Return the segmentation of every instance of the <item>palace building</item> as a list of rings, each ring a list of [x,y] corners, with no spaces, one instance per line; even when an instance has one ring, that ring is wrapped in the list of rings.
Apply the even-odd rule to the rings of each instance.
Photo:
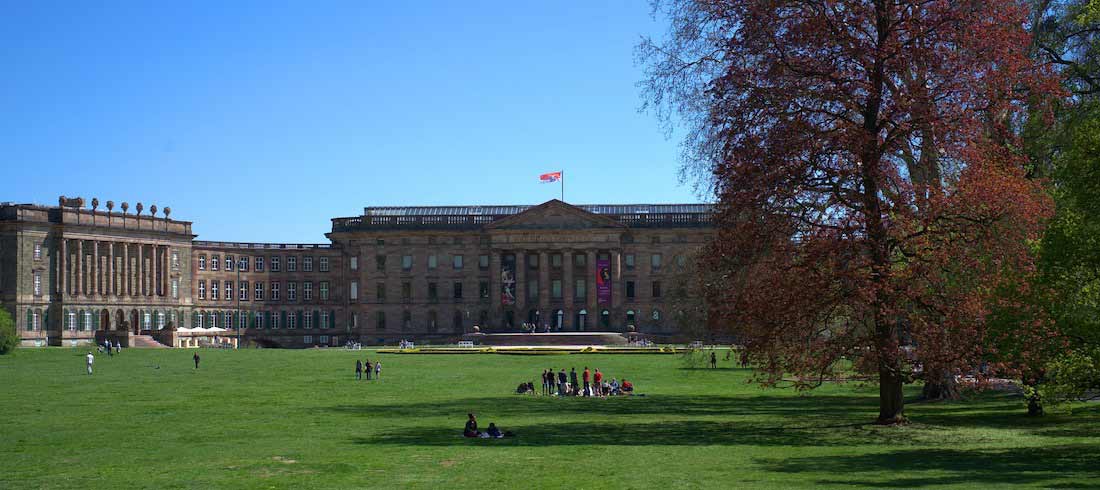
[[[24,345],[71,345],[121,336],[127,346],[147,336],[174,346],[192,346],[202,332],[215,331],[262,345],[276,347],[336,346],[349,340],[373,344],[401,339],[454,340],[471,332],[513,332],[533,323],[541,331],[634,331],[656,335],[675,335],[681,330],[670,292],[691,271],[692,257],[713,236],[712,206],[702,204],[572,205],[555,199],[536,206],[444,206],[366,207],[361,216],[334,218],[325,244],[232,243],[195,240],[190,222],[171,219],[167,208],[159,218],[153,205],[147,214],[115,211],[111,202],[104,212],[94,199],[89,210],[80,199],[59,199],[59,205],[0,204],[0,304],[13,315]]]

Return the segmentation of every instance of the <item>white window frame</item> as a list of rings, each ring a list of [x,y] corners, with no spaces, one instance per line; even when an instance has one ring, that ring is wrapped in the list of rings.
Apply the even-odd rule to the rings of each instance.
[[[278,301],[280,298],[280,282],[272,282],[270,286],[270,296],[272,301]]]
[[[206,257],[203,253],[203,255],[199,255],[199,259],[198,266],[199,270],[206,270]]]
[[[311,311],[303,311],[303,329],[313,329],[312,313]]]
[[[291,255],[287,257],[287,272],[297,272],[297,256]]]
[[[233,281],[226,280],[224,282],[223,299],[227,301],[232,301],[234,298],[234,285]]]
[[[226,255],[225,258],[225,266],[224,270],[227,271],[233,271],[234,269],[234,256],[230,255]]]
[[[452,266],[454,270],[462,270],[464,267],[464,256],[461,254],[456,254],[452,256]]]
[[[179,279],[174,277],[171,281],[171,295],[173,299],[179,299]]]
[[[320,281],[320,287],[319,285],[320,295],[320,300],[325,301],[329,300],[329,281]]]
[[[264,269],[264,256],[256,256],[254,262],[254,271],[258,272],[262,272]]]
[[[206,300],[206,280],[198,280],[198,295],[199,299]]]
[[[349,294],[350,300],[358,300],[358,281],[350,281],[350,287]]]
[[[429,254],[427,261],[427,266],[429,270],[435,270],[438,266],[438,256],[435,254]]]
[[[312,344],[312,335],[305,335],[303,338],[303,343],[308,344]]]
[[[32,318],[31,331],[39,331],[41,328],[41,314],[37,311],[32,311]]]
[[[264,316],[263,312],[258,311],[254,313],[254,319],[256,327],[252,327],[258,329],[263,329],[263,322]]]
[[[83,322],[81,326],[81,331],[92,331],[92,315],[91,311],[83,311]]]
[[[297,301],[297,282],[291,281],[287,283],[287,301]]]
[[[301,284],[303,285],[302,291],[303,295],[303,301],[312,301],[313,297],[313,285],[312,281],[305,281]]]
[[[240,281],[238,289],[238,299],[241,301],[248,301],[248,296],[249,290],[247,281]]]
[[[355,271],[353,270],[358,270],[358,256],[351,256],[349,259],[349,269]]]
[[[210,266],[210,270],[213,271],[218,271],[219,269],[220,255],[212,255],[211,257]]]
[[[42,277],[40,271],[34,271],[33,276],[33,296],[42,296]]]
[[[143,312],[142,317],[143,329],[147,330],[151,330],[152,324],[152,316],[150,312]]]
[[[320,311],[320,324],[319,328],[328,328],[329,322],[329,315],[328,311]]]
[[[226,325],[226,328],[233,328],[233,312],[229,311],[225,311],[223,315],[224,321],[224,325]]]
[[[254,289],[254,300],[258,301],[262,301],[264,298],[264,282],[256,281]]]
[[[42,256],[42,243],[35,243],[33,247],[33,260],[37,261],[41,260]]]
[[[76,313],[71,311],[67,313],[67,324],[68,330],[74,332],[77,330],[77,326]]]
[[[302,270],[305,272],[313,272],[313,256],[304,256],[302,263]]]
[[[211,295],[211,300],[216,301],[220,298],[219,293],[219,281],[215,280],[211,280],[211,290],[210,288]]]
[[[270,271],[275,272],[281,272],[281,256],[275,255],[276,256],[271,256],[270,261]]]

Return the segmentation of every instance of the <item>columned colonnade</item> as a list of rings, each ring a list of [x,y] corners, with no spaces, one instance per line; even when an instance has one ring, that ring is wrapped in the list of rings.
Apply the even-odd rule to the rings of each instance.
[[[552,317],[556,310],[563,309],[562,330],[599,327],[600,311],[609,310],[612,324],[616,322],[616,313],[623,307],[623,296],[621,276],[621,249],[598,249],[585,247],[581,248],[531,249],[493,249],[490,256],[490,295],[492,308],[496,311],[515,310],[515,325],[526,323],[528,310],[537,309],[540,315],[539,326],[547,325],[556,326],[556,319]],[[503,256],[515,255],[515,305],[504,305],[502,301],[502,270]],[[611,286],[610,303],[599,303],[596,284],[598,271],[597,258],[601,255],[608,256],[610,264]],[[538,286],[537,302],[529,299],[528,282],[536,278]],[[583,298],[576,298],[576,282],[579,278],[585,280],[585,293]],[[553,298],[552,280],[561,278],[561,298]],[[551,256],[561,254],[561,269],[551,266]],[[575,255],[584,255],[585,263],[583,267],[574,266],[573,259]],[[582,310],[587,314],[583,325],[576,325],[575,318]],[[537,268],[531,269],[528,265],[528,256],[537,256]]]
[[[168,277],[170,246],[157,244],[70,238],[62,238],[59,247],[60,253],[57,262],[57,294],[80,297],[151,297],[168,295]]]

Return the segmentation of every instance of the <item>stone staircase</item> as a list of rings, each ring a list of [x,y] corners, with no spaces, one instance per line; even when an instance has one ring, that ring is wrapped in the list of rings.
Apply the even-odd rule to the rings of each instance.
[[[149,335],[134,335],[130,338],[132,343],[130,347],[135,348],[169,348],[169,347],[159,342]]]

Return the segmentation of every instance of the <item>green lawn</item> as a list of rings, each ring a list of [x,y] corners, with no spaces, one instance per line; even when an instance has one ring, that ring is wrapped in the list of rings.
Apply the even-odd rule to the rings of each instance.
[[[748,372],[722,361],[723,370],[685,369],[674,355],[582,355],[554,356],[456,355],[390,355],[338,350],[284,350],[202,351],[202,369],[192,369],[191,350],[130,350],[115,358],[97,355],[95,376],[84,375],[83,349],[25,349],[0,358],[0,488],[354,488],[377,487],[456,488],[618,488],[919,487],[1100,487],[1100,411],[1095,406],[1039,419],[1025,418],[1020,400],[1005,395],[984,395],[956,404],[911,404],[908,411],[915,423],[901,429],[868,425],[877,413],[874,386],[832,385],[802,396],[787,390],[764,390],[746,383]],[[542,368],[563,366],[586,366],[633,380],[644,397],[600,399],[533,397],[510,394],[520,380],[536,380]],[[464,439],[459,435],[468,411],[476,412],[483,427],[492,421],[519,437],[502,440]],[[352,369],[356,356],[383,359],[383,380],[355,382]]]

